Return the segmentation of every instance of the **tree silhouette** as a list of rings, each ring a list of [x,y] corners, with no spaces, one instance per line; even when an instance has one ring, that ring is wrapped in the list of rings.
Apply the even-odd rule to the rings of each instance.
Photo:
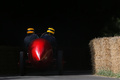
[[[116,17],[112,17],[108,23],[106,24],[104,28],[103,27],[101,34],[102,32],[102,36],[119,36],[120,34],[120,18]]]

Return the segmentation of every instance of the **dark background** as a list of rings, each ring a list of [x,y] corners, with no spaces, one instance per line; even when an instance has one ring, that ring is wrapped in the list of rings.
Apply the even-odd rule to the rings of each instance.
[[[55,28],[55,36],[57,40],[59,46],[64,52],[64,59],[66,60],[67,64],[66,63],[67,68],[74,69],[91,69],[91,59],[90,54],[89,45],[90,40],[96,37],[100,37],[101,36],[101,32],[104,27],[114,15],[114,17],[119,17],[120,12],[119,8],[120,8],[119,4],[119,0],[112,0],[108,1],[102,0],[94,0],[90,1],[84,0],[75,0],[71,1],[59,0],[54,1],[50,0],[38,0],[40,1],[35,0],[31,1],[32,0],[11,0],[7,1],[3,0],[5,1],[0,2],[0,30],[1,36],[0,41],[0,45],[18,46],[22,46],[23,44],[23,40],[26,35],[26,31],[28,27],[32,27],[35,28],[35,32],[40,35],[42,33],[46,31],[48,27],[52,27]]]

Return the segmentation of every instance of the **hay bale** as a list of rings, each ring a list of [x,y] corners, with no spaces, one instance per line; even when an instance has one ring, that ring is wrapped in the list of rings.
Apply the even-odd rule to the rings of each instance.
[[[96,38],[90,41],[89,45],[90,47],[91,54],[91,58],[93,69],[93,73],[97,73],[98,71],[102,69],[106,70],[110,70],[114,72],[115,73],[120,72],[120,37],[118,36],[114,37],[110,37]]]
[[[109,44],[110,42],[111,47],[110,45],[111,54],[112,66],[112,70],[114,73],[118,73],[116,72],[120,71],[119,67],[120,65],[119,66],[120,62],[120,37],[113,37],[115,38],[111,38]]]

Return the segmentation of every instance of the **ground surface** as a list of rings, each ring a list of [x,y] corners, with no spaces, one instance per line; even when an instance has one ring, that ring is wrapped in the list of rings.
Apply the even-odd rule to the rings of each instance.
[[[12,75],[2,75],[0,76],[0,80],[120,80],[120,79],[115,78],[111,78],[103,77],[92,75],[90,71],[64,71],[63,75],[57,75],[57,72],[55,71],[49,71],[44,73],[38,72],[30,72],[25,75],[26,76]]]

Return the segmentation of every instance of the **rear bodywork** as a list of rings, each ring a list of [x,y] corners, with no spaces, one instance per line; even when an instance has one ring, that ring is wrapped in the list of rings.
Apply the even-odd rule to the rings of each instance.
[[[31,66],[38,68],[43,68],[41,69],[48,67],[53,61],[53,52],[51,44],[46,40],[41,38],[37,38],[39,39],[34,40],[30,45],[28,49],[28,55],[27,53],[28,59],[29,60],[25,61],[31,63]]]
[[[18,64],[19,64],[20,71],[20,75],[22,76],[25,75],[27,67],[28,68],[36,68],[40,70],[44,70],[42,71],[52,68],[52,70],[57,69],[59,74],[62,74],[63,72],[63,62],[64,64],[63,57],[63,51],[60,50],[56,52],[56,56],[52,55],[55,54],[51,45],[47,40],[42,38],[38,38],[31,42],[31,44],[30,44],[28,49],[27,52],[23,51],[20,51],[20,59]]]

